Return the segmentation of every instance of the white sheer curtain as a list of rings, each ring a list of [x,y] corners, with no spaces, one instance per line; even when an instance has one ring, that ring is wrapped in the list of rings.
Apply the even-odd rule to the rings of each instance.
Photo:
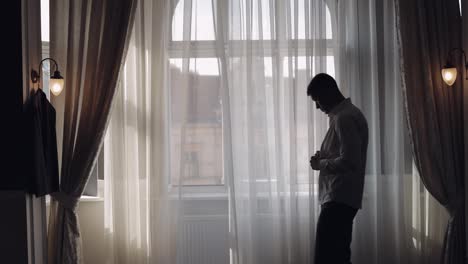
[[[368,120],[370,133],[363,207],[356,217],[353,240],[353,260],[357,263],[439,263],[444,230],[443,224],[447,216],[442,207],[430,196],[421,183],[416,169],[413,165],[404,113],[396,30],[394,1],[389,0],[381,1],[368,0],[364,1],[338,1],[336,6],[338,35],[337,42],[337,69],[339,84],[342,89],[364,113]]]
[[[136,14],[134,32],[105,142],[106,222],[108,233],[110,263],[311,263],[314,253],[315,227],[320,209],[317,198],[318,175],[309,168],[309,157],[319,148],[328,126],[328,118],[314,107],[306,94],[307,84],[316,73],[325,72],[336,77],[343,93],[362,109],[368,120],[370,133],[365,191],[363,205],[356,218],[353,239],[353,263],[437,263],[446,215],[424,189],[415,175],[409,150],[403,113],[395,30],[393,1],[251,0],[182,0],[162,1],[142,0]]]
[[[225,129],[229,131],[231,136],[225,148],[226,169],[225,174],[230,180],[230,219],[233,263],[311,263],[314,243],[315,223],[319,210],[317,195],[318,175],[309,169],[309,154],[319,148],[327,129],[328,120],[325,115],[313,110],[310,99],[306,95],[306,87],[313,75],[320,72],[327,72],[334,76],[334,35],[331,28],[331,15],[325,1],[228,1],[223,10],[227,10],[226,27],[227,48],[220,65],[226,68],[225,94],[223,98]]]
[[[120,76],[119,90],[114,101],[113,110],[104,144],[105,166],[105,221],[107,248],[107,263],[175,263],[174,256],[177,222],[177,199],[171,199],[168,187],[168,148],[167,119],[168,95],[165,86],[166,45],[168,34],[166,29],[169,10],[166,1],[139,1],[135,16],[135,23],[126,61]]]

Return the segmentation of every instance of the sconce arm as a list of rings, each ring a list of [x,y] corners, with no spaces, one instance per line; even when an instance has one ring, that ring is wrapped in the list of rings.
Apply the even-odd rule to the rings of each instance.
[[[447,60],[447,64],[450,64],[449,61],[452,55],[455,51],[460,51],[464,58],[465,72],[466,80],[468,80],[468,62],[466,58],[466,54],[463,49],[459,48],[454,48],[449,51],[449,55]]]
[[[48,60],[52,61],[55,65],[55,71],[59,70],[58,69],[58,65],[56,61],[54,59],[50,58],[46,58],[40,61],[40,62],[38,71],[34,70],[35,69],[31,70],[31,79],[33,83],[37,83],[40,79],[40,74],[42,67],[43,62],[47,60]]]

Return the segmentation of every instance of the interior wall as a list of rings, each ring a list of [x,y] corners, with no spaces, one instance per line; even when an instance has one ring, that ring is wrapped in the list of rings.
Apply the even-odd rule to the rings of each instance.
[[[27,238],[26,207],[26,201],[24,192],[20,191],[0,191],[0,210],[2,210],[2,217],[0,217],[0,258],[2,263],[15,263],[19,264],[24,263],[28,263],[28,250],[27,246],[28,242]]]
[[[2,56],[2,61],[6,67],[2,67],[2,102],[0,106],[1,131],[0,142],[0,209],[2,213],[0,220],[0,255],[1,263],[28,263],[28,259],[26,213],[26,201],[24,192],[20,191],[24,185],[24,178],[22,173],[21,154],[22,147],[21,136],[22,90],[22,62],[21,21],[21,1],[6,1],[2,7],[1,15],[2,33],[4,41],[2,41],[2,49],[5,51]]]
[[[78,210],[80,229],[82,239],[83,253],[84,263],[106,263],[105,233],[104,224],[104,201],[81,201]]]
[[[229,231],[228,214],[228,202],[226,197],[223,198],[212,198],[188,200],[184,203],[186,213],[182,222],[183,227],[180,228],[183,232],[178,251],[178,255],[176,264],[184,264],[188,263],[197,264],[208,264],[229,263],[228,229]],[[83,255],[84,263],[108,263],[110,260],[107,254],[108,250],[106,240],[113,235],[105,228],[104,221],[104,201],[102,198],[90,197],[81,198],[77,211],[81,235]],[[267,235],[272,234],[272,230],[265,230],[265,239],[273,239]],[[47,216],[50,208],[47,204]],[[265,258],[269,257],[265,254]]]
[[[79,204],[77,211],[82,243],[82,250],[84,263],[107,263],[106,256],[105,232],[104,223],[104,200],[100,198],[82,199]],[[47,220],[48,222],[49,210],[49,202],[47,202],[46,209]]]
[[[2,87],[0,109],[1,130],[0,145],[0,165],[1,169],[0,176],[0,190],[21,190],[24,186],[24,176],[22,172],[21,159],[23,145],[21,139],[21,122],[23,97],[22,64],[22,48],[21,5],[21,1],[7,1],[0,12],[2,21],[2,34],[4,41],[2,41],[2,49],[5,51],[2,55],[2,60],[4,67],[2,67]]]

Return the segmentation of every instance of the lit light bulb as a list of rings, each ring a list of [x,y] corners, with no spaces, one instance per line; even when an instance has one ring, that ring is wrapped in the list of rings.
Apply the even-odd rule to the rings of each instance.
[[[455,67],[451,67],[449,68],[443,68],[441,72],[442,73],[442,77],[444,81],[447,85],[452,86],[454,83],[456,79],[457,75],[457,70]]]
[[[444,73],[444,79],[448,80],[452,80],[453,78],[453,74],[450,72],[448,71]]]
[[[50,77],[49,84],[50,91],[56,96],[57,96],[62,92],[64,84],[64,80],[59,71],[55,71],[53,75],[53,76]]]
[[[49,82],[49,87],[51,92],[56,96],[57,96],[62,92],[64,84],[64,79],[55,79],[51,78]]]

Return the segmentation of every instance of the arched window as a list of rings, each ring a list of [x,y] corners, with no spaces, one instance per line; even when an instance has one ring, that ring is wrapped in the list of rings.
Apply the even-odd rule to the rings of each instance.
[[[170,26],[169,61],[170,68],[168,75],[172,101],[171,149],[174,149],[171,160],[172,171],[171,182],[186,185],[224,185],[222,149],[222,119],[220,61],[220,51],[231,57],[231,67],[235,62],[236,52],[242,50],[248,43],[250,52],[264,63],[264,75],[267,80],[264,85],[270,85],[275,67],[280,63],[282,78],[296,78],[295,73],[315,67],[314,59],[320,59],[326,66],[326,71],[333,76],[335,72],[334,67],[334,15],[325,1],[319,0],[276,0],[172,0],[172,14]],[[179,107],[184,93],[188,93],[190,110],[186,112]],[[190,88],[185,86],[189,76]],[[291,46],[295,47],[293,57],[291,53]]]

